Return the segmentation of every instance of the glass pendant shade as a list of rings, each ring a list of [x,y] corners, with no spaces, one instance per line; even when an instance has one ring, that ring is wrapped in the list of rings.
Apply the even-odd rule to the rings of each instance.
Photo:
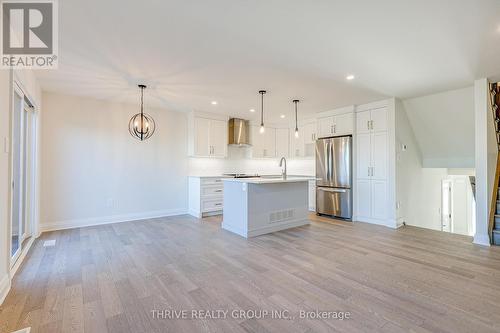
[[[259,93],[261,96],[261,117],[260,132],[262,135],[265,131],[264,122],[264,94],[266,94],[266,91],[264,90],[260,90]]]
[[[301,100],[293,100],[292,102],[294,103],[295,107],[295,138],[297,138],[299,137],[298,122],[298,113],[297,106],[300,101]]]
[[[155,121],[151,116],[144,113],[143,93],[146,86],[144,85],[138,85],[141,90],[141,111],[137,114],[132,117],[129,122],[129,131],[132,136],[141,141],[143,141],[149,138],[154,134],[155,130]]]

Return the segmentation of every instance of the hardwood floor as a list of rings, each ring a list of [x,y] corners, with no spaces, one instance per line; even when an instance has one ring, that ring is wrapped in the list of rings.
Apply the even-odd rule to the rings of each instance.
[[[354,224],[323,219],[311,215],[312,225],[247,240],[222,230],[219,217],[200,220],[187,216],[141,221],[44,233],[35,243],[13,281],[13,286],[0,310],[0,332],[8,332],[28,326],[32,326],[32,332],[342,332],[500,332],[500,249],[473,246],[470,238],[410,227],[394,230],[361,223]],[[158,319],[169,314],[166,310],[185,310],[191,316],[191,310],[228,310],[228,319]],[[301,311],[337,311],[350,312],[350,319],[300,319]],[[245,315],[260,314],[258,310],[287,310],[289,319],[257,318],[242,318],[234,315],[233,310],[246,310]],[[43,241],[56,238],[57,246],[44,248]]]

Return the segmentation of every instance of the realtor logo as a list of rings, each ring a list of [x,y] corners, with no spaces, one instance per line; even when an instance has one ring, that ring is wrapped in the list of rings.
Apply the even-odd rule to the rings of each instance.
[[[2,26],[1,38],[2,51],[1,68],[46,68],[55,69],[57,65],[57,3],[53,0],[42,0],[22,1],[6,0],[1,2]]]

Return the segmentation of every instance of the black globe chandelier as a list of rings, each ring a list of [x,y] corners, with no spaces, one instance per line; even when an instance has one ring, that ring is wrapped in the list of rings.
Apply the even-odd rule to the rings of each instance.
[[[141,90],[141,111],[137,114],[132,117],[129,122],[129,131],[132,136],[137,139],[141,141],[147,140],[149,138],[154,134],[155,130],[155,124],[154,120],[151,116],[144,113],[144,90],[146,87],[146,85],[140,84],[138,86]]]

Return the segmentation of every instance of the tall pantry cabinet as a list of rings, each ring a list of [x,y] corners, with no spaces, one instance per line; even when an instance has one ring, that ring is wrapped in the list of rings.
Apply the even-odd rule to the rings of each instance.
[[[384,225],[392,227],[392,194],[391,189],[392,183],[390,179],[392,173],[391,164],[391,159],[392,135],[394,126],[390,120],[390,105],[384,105],[375,103],[373,105],[361,106],[356,109],[356,161],[355,165],[356,169],[356,178],[355,205],[356,219],[360,221]]]

